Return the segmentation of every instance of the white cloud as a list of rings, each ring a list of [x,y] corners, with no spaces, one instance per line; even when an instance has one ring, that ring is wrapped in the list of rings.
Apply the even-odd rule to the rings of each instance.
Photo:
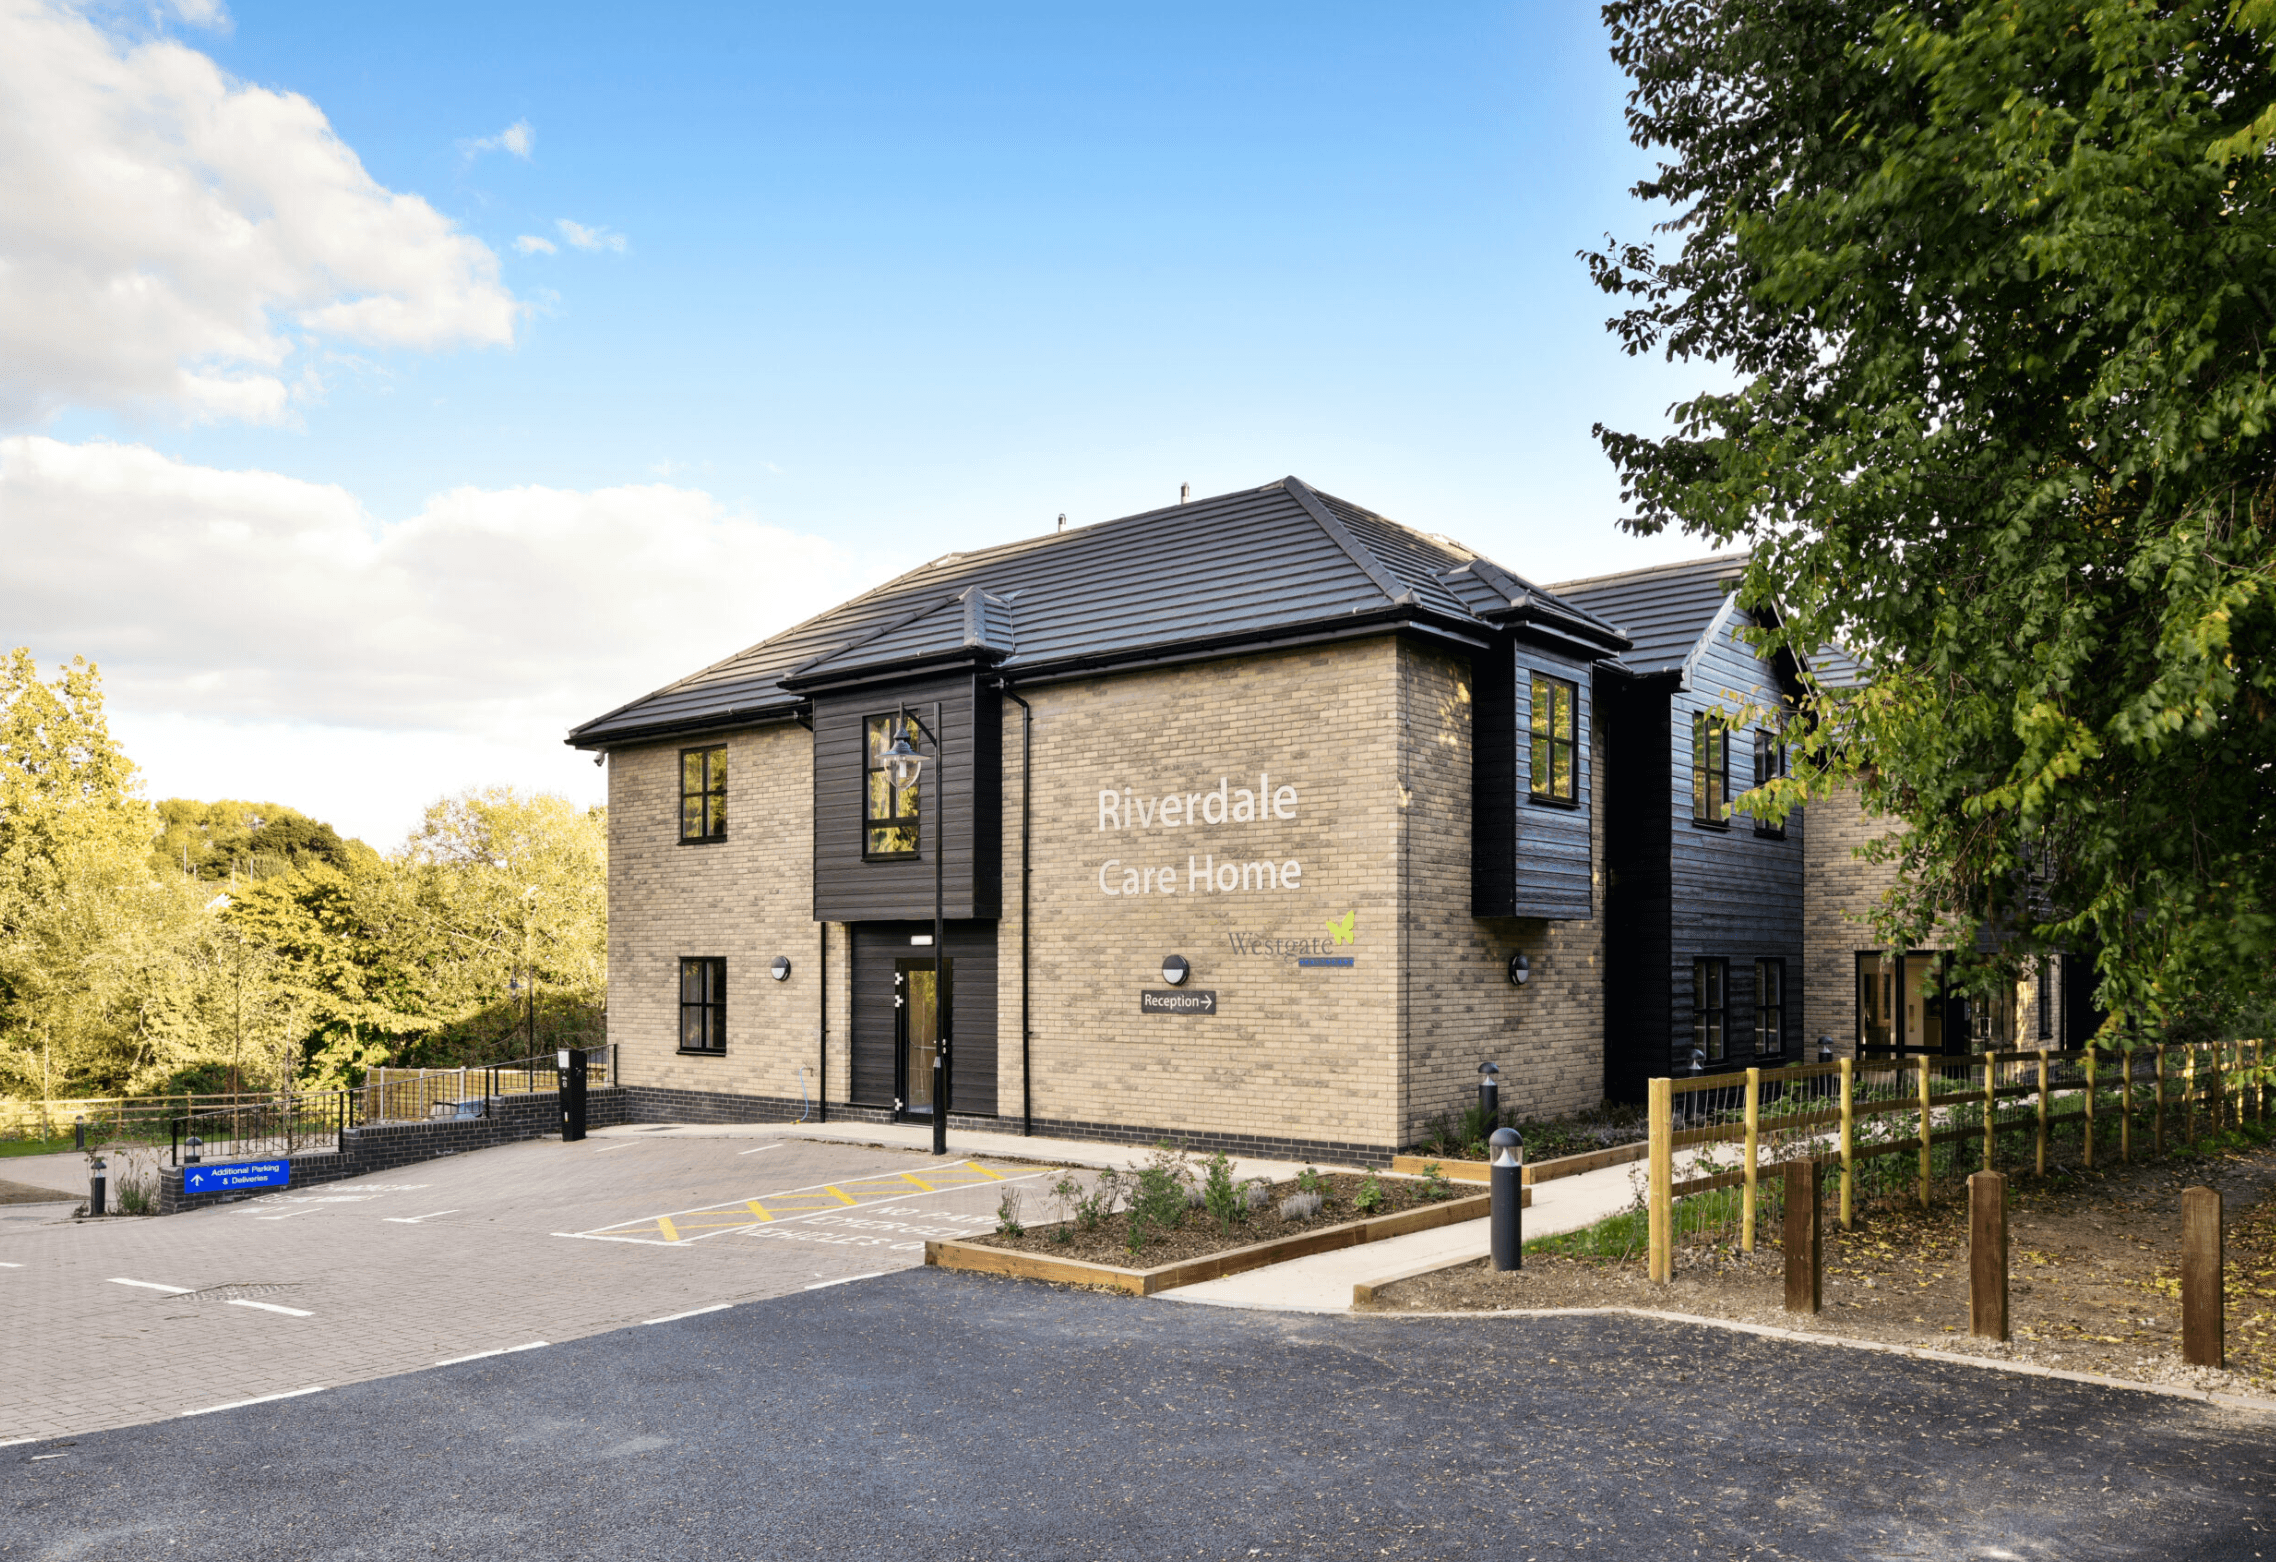
[[[531,158],[534,147],[534,129],[525,118],[517,121],[494,136],[462,140],[459,144],[462,154],[470,160],[486,151],[503,150],[525,161]]]
[[[556,219],[556,226],[568,243],[577,248],[590,251],[607,250],[622,254],[627,248],[626,237],[600,226],[588,227],[566,218]]]
[[[135,42],[106,31],[63,0],[0,1],[0,267],[0,420],[23,421],[69,405],[166,408],[195,419],[279,420],[289,412],[296,336],[414,349],[511,343],[520,306],[499,282],[497,256],[418,198],[379,186],[308,98],[233,81],[207,56],[164,36]],[[226,13],[192,0],[180,9],[219,21]]]
[[[550,255],[558,252],[558,246],[551,241],[541,236],[524,234],[517,237],[514,241],[514,249],[525,255],[541,253]]]
[[[109,696],[121,707],[206,721],[295,723],[364,731],[450,733],[465,741],[552,750],[568,728],[864,589],[900,562],[732,514],[702,491],[654,483],[584,492],[536,487],[439,493],[409,520],[377,522],[347,490],[262,471],[227,471],[181,463],[147,447],[20,436],[0,440],[0,635],[49,661],[82,653],[101,663]]]

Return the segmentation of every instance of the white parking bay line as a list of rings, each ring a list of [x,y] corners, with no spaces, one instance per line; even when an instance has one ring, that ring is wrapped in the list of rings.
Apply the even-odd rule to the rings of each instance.
[[[245,1299],[231,1299],[225,1305],[230,1305],[257,1309],[294,1317],[310,1317],[314,1315],[311,1311],[275,1304]]]
[[[727,1309],[735,1304],[722,1303],[643,1321],[644,1325],[662,1324]]]
[[[15,1268],[24,1266],[19,1263],[6,1262],[0,1263],[0,1267]]]
[[[765,1144],[746,1151],[737,1152],[738,1157],[773,1149],[780,1147],[781,1141]]]
[[[149,1289],[168,1294],[191,1294],[189,1288],[125,1278],[111,1277],[108,1282],[128,1286]]]
[[[609,1145],[597,1148],[591,1153],[606,1153],[610,1151],[634,1147],[639,1141],[628,1141]]]
[[[426,1220],[461,1211],[455,1209],[437,1212],[433,1212],[417,1217],[382,1217],[389,1223],[415,1224]]]
[[[849,1283],[863,1279],[880,1277],[884,1272],[873,1272],[806,1285],[803,1289],[808,1290],[820,1289]]]
[[[451,1358],[435,1362],[437,1366],[451,1365],[545,1347],[550,1343],[545,1341],[534,1341],[520,1345],[478,1352],[455,1358]]]
[[[181,1412],[182,1418],[214,1413],[311,1394],[324,1391],[324,1386],[318,1385],[301,1389]]]

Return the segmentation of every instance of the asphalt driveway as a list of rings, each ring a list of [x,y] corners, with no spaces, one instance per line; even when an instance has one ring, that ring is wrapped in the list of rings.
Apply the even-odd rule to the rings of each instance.
[[[2276,1554],[2268,1526],[2276,1433],[2269,1420],[2155,1396],[1632,1319],[1518,1316],[1462,1320],[1295,1316],[1183,1307],[920,1269],[239,1409],[0,1451],[0,1558],[909,1558],[2250,1558]]]

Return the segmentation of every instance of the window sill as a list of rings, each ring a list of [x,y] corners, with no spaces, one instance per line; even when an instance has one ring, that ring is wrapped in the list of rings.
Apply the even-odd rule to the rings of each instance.
[[[1528,792],[1527,796],[1529,804],[1575,812],[1580,811],[1583,805],[1578,798],[1561,798],[1548,795]]]
[[[694,1049],[682,1047],[677,1050],[677,1055],[685,1057],[720,1058],[725,1057],[725,1049]]]
[[[908,863],[922,860],[921,853],[914,851],[895,853],[864,853],[862,860],[866,863]]]
[[[724,833],[719,835],[688,837],[684,836],[680,838],[677,844],[684,846],[698,846],[718,844],[724,844],[728,838]]]
[[[1695,817],[1690,821],[1693,828],[1721,833],[1728,833],[1731,827],[1729,821],[1708,820]]]

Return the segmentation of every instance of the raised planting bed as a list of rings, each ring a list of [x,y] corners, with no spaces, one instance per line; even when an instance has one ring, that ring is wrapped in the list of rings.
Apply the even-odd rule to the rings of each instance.
[[[1525,1164],[1522,1173],[1523,1185],[1530,1186],[1611,1166],[1641,1161],[1648,1157],[1648,1141],[1632,1143]],[[1436,1163],[1442,1177],[1450,1181],[1481,1184],[1489,1182],[1489,1167],[1486,1161],[1451,1159],[1419,1155],[1400,1155],[1393,1158],[1392,1169],[1395,1173],[1423,1175],[1427,1166]]]
[[[1281,1201],[1302,1191],[1294,1181],[1272,1185],[1263,1205],[1227,1232],[1201,1210],[1190,1210],[1178,1227],[1151,1232],[1135,1256],[1129,1250],[1129,1213],[1124,1210],[1102,1218],[1087,1231],[1071,1220],[1030,1228],[1021,1236],[994,1235],[964,1240],[926,1242],[926,1262],[940,1267],[1074,1284],[1146,1295],[1305,1256],[1485,1217],[1491,1204],[1487,1195],[1439,1195],[1422,1182],[1393,1177],[1377,1181],[1384,1201],[1376,1214],[1359,1216],[1353,1203],[1366,1179],[1350,1174],[1327,1174],[1318,1179],[1325,1200],[1317,1213],[1306,1219],[1284,1220],[1277,1211]]]

